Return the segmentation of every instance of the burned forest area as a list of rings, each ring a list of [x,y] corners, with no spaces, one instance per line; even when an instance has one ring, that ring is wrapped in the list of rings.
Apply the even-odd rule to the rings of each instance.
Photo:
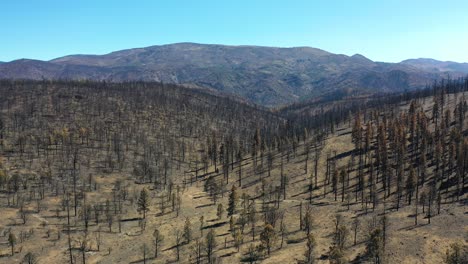
[[[294,104],[274,109],[264,107],[214,91],[153,82],[46,81],[0,80],[0,263],[341,263],[468,263],[467,177],[468,173],[468,78],[442,80],[424,89],[371,96],[348,97],[322,102]]]

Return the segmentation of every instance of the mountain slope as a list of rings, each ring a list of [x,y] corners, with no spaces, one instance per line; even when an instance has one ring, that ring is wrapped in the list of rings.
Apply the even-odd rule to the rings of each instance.
[[[28,60],[15,61],[0,65],[0,78],[57,79],[86,79],[116,81],[134,80],[157,81],[166,83],[185,84],[211,88],[227,93],[239,95],[256,103],[268,106],[273,106],[338,92],[351,93],[358,93],[380,91],[398,91],[423,87],[435,79],[445,76],[443,72],[428,71],[406,63],[399,64],[374,62],[359,54],[351,56],[334,54],[318,49],[307,47],[285,48],[250,46],[237,46],[209,45],[189,43],[175,44],[125,50],[114,52],[104,55],[74,55],[58,58],[48,62]]]
[[[0,121],[6,129],[0,129],[0,224],[0,230],[16,236],[28,235],[11,248],[6,234],[0,238],[0,263],[21,263],[31,255],[46,263],[65,263],[78,258],[81,263],[144,263],[148,258],[148,263],[305,263],[308,237],[313,236],[315,244],[308,256],[317,264],[327,264],[333,261],[338,241],[342,245],[338,252],[350,263],[374,263],[376,253],[388,263],[442,263],[451,244],[459,241],[466,249],[466,212],[467,194],[466,181],[468,142],[468,121],[463,114],[448,115],[442,122],[443,112],[461,113],[468,86],[459,81],[419,92],[394,94],[359,102],[334,102],[334,106],[317,108],[317,112],[307,110],[276,113],[199,90],[158,83],[135,83],[0,81]],[[208,261],[206,241],[211,241],[215,260]],[[385,248],[386,249],[370,254],[372,248]],[[270,242],[271,254],[263,246]]]

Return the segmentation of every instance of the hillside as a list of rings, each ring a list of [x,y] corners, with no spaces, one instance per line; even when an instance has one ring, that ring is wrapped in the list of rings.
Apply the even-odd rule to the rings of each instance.
[[[459,69],[454,66],[442,68],[436,71],[410,63],[390,63],[374,62],[359,54],[351,56],[330,53],[322,50],[308,47],[285,48],[250,46],[233,46],[186,43],[174,44],[118,51],[103,55],[71,55],[49,61],[21,60],[5,63],[0,66],[0,79],[76,79],[104,80],[117,82],[137,80],[154,81],[210,88],[230,94],[239,95],[255,103],[267,106],[277,106],[338,92],[349,94],[366,94],[376,92],[391,92],[422,88],[436,80],[445,77],[448,70],[454,78],[460,76]]]
[[[34,259],[46,263],[334,263],[443,263],[446,251],[453,252],[451,245],[458,243],[461,257],[467,257],[466,226],[468,146],[467,101],[468,81],[459,79],[441,87],[415,92],[393,94],[380,98],[364,98],[356,103],[348,100],[326,103],[320,108],[305,105],[273,111],[206,91],[156,83],[132,82],[128,83],[23,81],[18,82],[0,81],[0,143],[0,263],[17,263]]]

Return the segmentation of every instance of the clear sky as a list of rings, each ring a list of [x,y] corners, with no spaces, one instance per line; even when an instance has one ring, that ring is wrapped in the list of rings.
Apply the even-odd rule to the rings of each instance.
[[[351,55],[359,52],[373,60],[395,62],[410,58],[429,57],[441,60],[468,62],[468,0],[462,0],[322,0],[288,0],[284,1],[242,0],[185,0],[151,0],[145,1],[121,0],[0,0],[0,61],[8,61],[21,58],[29,58],[47,60],[68,54],[102,54],[122,49],[181,42],[189,42],[238,45],[258,45],[288,47],[295,46],[308,46],[320,48],[331,52]]]

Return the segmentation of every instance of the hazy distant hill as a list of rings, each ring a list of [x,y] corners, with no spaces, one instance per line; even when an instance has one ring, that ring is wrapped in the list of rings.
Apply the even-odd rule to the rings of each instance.
[[[432,59],[426,58],[421,58],[419,59],[410,59],[400,62],[403,64],[410,65],[427,71],[444,72],[450,72],[452,71],[457,72],[468,73],[468,63],[460,63],[449,61],[440,61]]]
[[[221,91],[238,95],[260,104],[270,106],[288,103],[307,98],[338,92],[343,93],[402,90],[423,87],[435,79],[445,76],[444,71],[453,71],[452,76],[466,71],[453,66],[445,67],[435,71],[407,61],[400,63],[390,63],[374,62],[359,54],[352,56],[333,54],[319,49],[307,47],[285,48],[250,46],[233,46],[180,43],[118,51],[103,55],[72,55],[59,58],[47,62],[34,60],[18,60],[0,65],[0,78],[55,79],[59,78],[104,80],[113,81],[136,80],[150,80],[212,88]]]

